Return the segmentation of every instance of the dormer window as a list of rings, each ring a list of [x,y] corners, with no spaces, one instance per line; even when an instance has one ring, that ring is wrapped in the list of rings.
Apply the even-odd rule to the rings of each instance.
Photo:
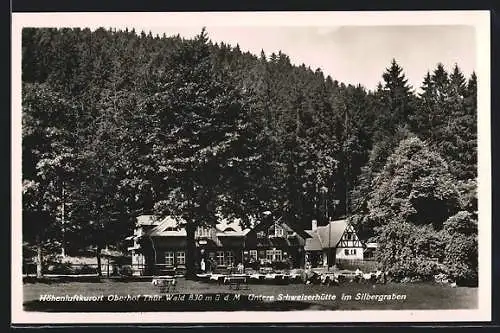
[[[275,234],[274,232],[275,237],[284,237],[285,233],[284,229],[278,226],[275,229]]]
[[[268,230],[269,237],[285,237],[286,233],[285,229],[279,225],[275,224],[276,225],[272,225]]]
[[[199,227],[197,230],[197,236],[200,238],[209,238],[211,234],[211,229],[206,227]]]

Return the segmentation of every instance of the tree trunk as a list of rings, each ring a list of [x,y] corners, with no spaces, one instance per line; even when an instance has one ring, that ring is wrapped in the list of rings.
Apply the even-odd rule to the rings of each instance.
[[[101,247],[99,246],[98,245],[96,250],[97,266],[97,273],[100,278],[102,276],[101,263]]]
[[[41,242],[38,242],[37,247],[37,252],[36,269],[37,279],[41,279],[43,276],[43,263],[42,246]]]
[[[186,279],[194,279],[196,275],[195,267],[196,253],[195,235],[196,225],[192,223],[187,223],[186,228],[187,235],[186,242],[187,240],[186,255]]]

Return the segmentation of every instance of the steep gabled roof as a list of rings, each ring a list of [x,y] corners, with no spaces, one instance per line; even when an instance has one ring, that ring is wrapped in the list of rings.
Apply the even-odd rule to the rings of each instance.
[[[149,226],[158,224],[160,222],[155,215],[141,215],[137,217],[137,220],[136,225],[139,226]]]
[[[310,230],[306,230],[306,231],[311,237],[305,239],[305,251],[318,251],[322,250],[322,246],[320,241],[317,235],[317,233]]]
[[[323,249],[332,248],[336,247],[348,225],[347,219],[332,221],[326,226],[320,226],[315,230],[305,230],[311,237],[311,238],[306,239],[306,244],[305,249],[308,251],[317,251]]]
[[[291,224],[284,219],[282,215],[278,219],[269,218],[261,220],[254,224],[253,229],[254,230],[259,231],[263,231],[268,230],[274,226],[275,225],[282,227],[285,231],[290,232],[295,232],[300,235],[303,236],[304,233],[300,231],[302,230],[297,229],[297,230],[293,228]]]
[[[142,215],[137,218],[137,225],[140,226],[146,225],[154,227],[145,234],[148,236],[188,236],[184,227],[185,222],[184,220],[175,218],[171,216],[167,216],[163,220],[159,220],[153,215]],[[229,220],[224,219],[217,222],[216,227],[217,231],[217,236],[241,237],[247,234],[250,230],[249,228],[243,229],[240,225],[238,220],[229,221]]]
[[[281,217],[269,224],[268,229],[268,230],[271,228],[275,226],[278,226],[282,228],[287,232],[297,232]]]
[[[180,226],[180,222],[171,216],[167,216],[155,227],[148,232],[147,233],[148,236],[183,236],[187,236],[185,228]],[[182,224],[182,219],[180,221]]]
[[[222,219],[217,222],[216,227],[217,231],[217,236],[237,236],[235,237],[247,235],[246,234],[252,229],[248,228],[243,229],[240,224],[240,220],[238,219],[231,220],[223,219]]]
[[[153,215],[142,215],[137,217],[137,226],[152,226],[152,229],[145,233],[146,236],[188,236],[184,227],[185,222],[184,220],[168,216],[161,220],[157,217]],[[240,224],[240,219],[235,219],[231,220],[222,218],[217,221],[215,227],[217,232],[215,236],[222,237],[242,237],[247,235],[252,229],[251,227],[243,228]],[[280,218],[278,220],[263,224],[256,220],[252,221],[253,227],[258,227],[258,229],[269,228],[275,223],[282,226],[287,232],[294,232],[303,239],[307,238],[307,233],[301,230],[295,230],[287,223]]]
[[[347,226],[347,220],[343,219],[343,220],[330,221],[329,225],[323,226],[317,228],[317,233],[320,241],[323,248],[336,247],[340,240]]]

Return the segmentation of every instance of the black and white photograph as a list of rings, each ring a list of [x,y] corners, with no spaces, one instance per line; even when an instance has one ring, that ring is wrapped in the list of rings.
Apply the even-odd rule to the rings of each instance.
[[[489,98],[489,11],[421,12],[70,13],[13,14],[12,195],[12,320],[20,323],[331,322],[434,321],[490,321],[491,204]]]

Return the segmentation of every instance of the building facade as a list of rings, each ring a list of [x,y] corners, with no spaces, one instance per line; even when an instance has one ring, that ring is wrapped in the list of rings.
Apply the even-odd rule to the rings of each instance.
[[[333,266],[336,262],[347,261],[364,260],[364,247],[357,235],[353,227],[345,219],[332,221],[324,226],[317,226],[317,222],[313,219],[311,230],[305,230],[310,237],[306,239],[305,249],[306,255],[306,264],[315,267],[324,267]]]
[[[239,221],[220,220],[215,226],[199,226],[195,232],[195,250],[193,254],[196,263],[201,270],[203,260],[206,271],[235,266],[239,263],[243,263],[245,267],[271,267],[280,269],[304,266],[304,248],[308,235],[303,232],[297,232],[288,224],[280,218],[275,220],[268,214],[251,228],[242,228]],[[168,217],[161,219],[152,215],[141,215],[137,219],[134,235],[126,238],[132,245],[128,248],[132,257],[132,267],[135,275],[144,275],[159,274],[174,270],[181,273],[186,269],[187,235],[183,221]]]

